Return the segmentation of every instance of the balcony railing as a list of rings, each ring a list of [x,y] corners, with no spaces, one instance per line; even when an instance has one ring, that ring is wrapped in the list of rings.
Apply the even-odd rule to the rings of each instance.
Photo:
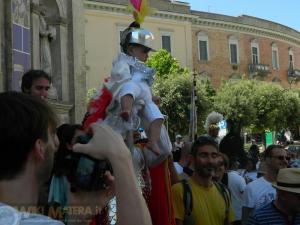
[[[288,76],[291,77],[296,77],[300,78],[300,70],[296,69],[289,69],[288,72]]]
[[[249,73],[253,76],[265,76],[269,74],[270,73],[271,73],[268,65],[262,64],[250,64],[248,65]]]
[[[294,83],[292,82],[296,82],[300,81],[300,70],[296,69],[293,69],[291,68],[287,70],[288,74],[287,72],[288,77],[287,77],[290,84]]]

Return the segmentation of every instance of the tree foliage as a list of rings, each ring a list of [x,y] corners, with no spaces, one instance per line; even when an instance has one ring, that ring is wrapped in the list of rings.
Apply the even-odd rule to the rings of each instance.
[[[184,134],[188,134],[189,130],[190,118],[191,89],[192,89],[192,77],[188,74],[175,75],[169,74],[168,78],[158,77],[153,86],[153,91],[154,95],[162,96],[161,111],[168,116],[168,121],[170,137],[174,137],[178,133]],[[202,132],[205,118],[207,112],[211,109],[212,105],[203,83],[198,80],[196,89],[197,97],[196,105],[198,110],[197,116],[198,124],[198,130]]]
[[[292,89],[292,90],[285,91],[284,95],[284,99],[283,101],[285,105],[284,105],[282,109],[282,113],[284,114],[285,121],[282,121],[282,126],[279,128],[290,128],[290,129],[298,127],[300,123],[300,103],[299,92]]]
[[[278,130],[289,127],[292,127],[299,123],[300,119],[300,111],[299,107],[300,101],[298,93],[294,91],[284,89],[276,84],[253,80],[240,80],[242,81],[232,82],[228,81],[224,83],[218,91],[215,97],[214,106],[217,110],[224,114],[227,119],[231,119],[239,128],[246,127],[250,128],[254,132],[258,132],[262,133],[266,130]]]
[[[262,133],[266,130],[279,130],[287,127],[292,128],[300,123],[300,97],[299,99],[300,90],[286,90],[276,84],[255,80],[225,81],[216,92],[208,80],[201,80],[198,76],[197,81],[197,94],[198,100],[196,101],[198,125],[198,134],[204,133],[203,124],[208,113],[215,110],[223,114],[226,119],[230,119],[239,131],[243,128],[256,132]],[[180,67],[178,61],[174,58],[165,50],[160,50],[150,57],[147,64],[157,70],[157,79],[153,86],[153,90],[154,94],[162,97],[161,111],[168,116],[169,131],[172,138],[176,133],[187,134],[189,130],[192,81],[192,77],[187,69]]]
[[[265,130],[276,130],[284,126],[284,123],[286,120],[284,113],[285,103],[285,96],[283,90],[280,86],[264,82],[260,82],[255,91],[255,100],[254,105],[256,109],[256,117],[253,124],[257,131],[262,132]]]
[[[254,106],[254,90],[257,82],[253,80],[241,80],[239,81],[229,81],[222,84],[218,90],[214,99],[214,106],[215,110],[223,114],[226,119],[231,119],[235,126],[241,127],[250,125],[252,121],[254,121],[256,114],[256,110]]]
[[[151,67],[157,69],[156,80],[152,88],[154,95],[161,96],[162,102],[160,107],[162,112],[168,117],[168,124],[170,137],[175,137],[175,135],[179,133],[185,135],[189,134],[190,116],[191,95],[192,89],[192,76],[187,68],[181,68],[177,60],[170,55],[170,53],[163,49],[161,49],[149,58],[147,64]],[[203,125],[206,116],[212,107],[211,96],[215,93],[210,84],[207,80],[201,80],[197,77],[196,90],[197,99],[196,104],[197,110],[198,131],[203,133]]]
[[[187,68],[181,68],[177,59],[174,58],[169,52],[164,49],[160,49],[160,50],[153,54],[147,61],[147,65],[151,67],[156,69],[156,76],[159,77],[167,78],[169,74],[188,74],[189,72]]]

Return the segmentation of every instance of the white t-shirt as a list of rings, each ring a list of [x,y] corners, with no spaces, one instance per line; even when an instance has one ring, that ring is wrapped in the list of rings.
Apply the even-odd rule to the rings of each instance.
[[[0,203],[0,224],[11,225],[63,225],[63,223],[59,221],[51,219],[50,217],[45,216],[38,214],[27,213],[18,211],[14,208],[10,206]]]
[[[252,171],[248,172],[245,172],[243,176],[247,182],[248,183],[249,183],[257,179],[257,171]]]
[[[245,189],[246,185],[246,183],[243,177],[239,175],[237,171],[228,171],[228,187],[231,192],[231,199],[232,205],[234,212],[235,217],[235,221],[237,220],[241,220],[242,212],[242,201],[243,193]]]
[[[246,186],[243,198],[242,206],[255,209],[255,210],[260,208],[264,206],[274,200],[276,195],[276,190],[272,185],[271,183],[264,179],[264,177],[260,177],[260,178],[250,183]]]

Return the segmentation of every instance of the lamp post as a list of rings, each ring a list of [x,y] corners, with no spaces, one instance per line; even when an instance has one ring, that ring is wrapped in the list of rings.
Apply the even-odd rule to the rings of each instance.
[[[289,89],[292,89],[292,84],[295,83],[296,83],[296,78],[294,76],[290,76],[288,77]]]
[[[197,132],[197,111],[196,102],[197,98],[196,91],[196,77],[197,73],[194,69],[193,76],[192,89],[191,94],[191,98],[190,115],[190,128],[189,135],[190,141],[194,142]]]

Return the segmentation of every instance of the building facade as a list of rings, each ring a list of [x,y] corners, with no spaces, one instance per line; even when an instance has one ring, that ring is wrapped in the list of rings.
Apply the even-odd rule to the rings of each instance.
[[[192,27],[193,47],[193,64],[194,68],[200,75],[204,75],[209,77],[215,87],[218,87],[223,80],[234,79],[241,79],[243,76],[250,79],[259,79],[277,83],[286,88],[297,85],[300,73],[300,33],[292,29],[279,24],[257,18],[247,16],[233,17],[201,12],[193,12],[191,13],[200,17],[194,22]]]
[[[278,83],[286,88],[297,86],[300,75],[300,33],[283,25],[250,16],[243,16],[235,17],[195,11],[191,10],[187,3],[168,0],[149,0],[150,6],[156,9],[155,13],[147,17],[143,26],[153,32],[156,38],[155,43],[156,49],[165,48],[184,66],[196,71],[200,76],[210,79],[214,87],[218,87],[223,80],[247,78],[264,80]],[[112,59],[120,52],[119,39],[120,31],[126,28],[132,21],[132,17],[127,9],[128,0],[90,0],[85,2],[85,23],[87,70],[87,88],[95,87],[101,83],[105,77],[109,76]]]
[[[83,1],[79,0],[6,0],[0,2],[0,53],[1,57],[0,70],[0,91],[5,91],[9,90],[20,91],[22,75],[29,69],[42,69],[49,73],[52,79],[52,83],[51,94],[52,100],[49,101],[57,112],[60,118],[60,122],[81,122],[86,109],[85,99],[86,93],[85,64],[84,31],[83,8]]]

